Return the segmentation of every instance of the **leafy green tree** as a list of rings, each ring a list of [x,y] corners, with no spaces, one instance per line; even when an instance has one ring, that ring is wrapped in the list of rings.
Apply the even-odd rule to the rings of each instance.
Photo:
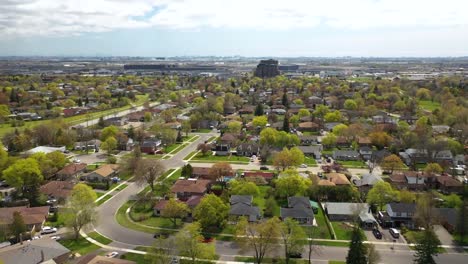
[[[399,194],[399,201],[402,203],[412,203],[416,201],[416,194],[413,192],[406,190],[401,190]]]
[[[309,117],[311,114],[309,110],[304,108],[300,109],[298,112],[298,116],[301,118],[305,117]]]
[[[322,144],[323,144],[325,148],[330,148],[335,145],[337,141],[337,137],[333,133],[329,133],[324,137],[322,139]]]
[[[193,172],[193,167],[188,163],[182,167],[181,172],[181,176],[187,178],[191,177]]]
[[[354,227],[352,232],[350,245],[347,257],[346,258],[346,263],[349,264],[368,264],[366,256],[367,254],[367,249],[365,245],[363,243],[363,236],[361,231],[359,227]]]
[[[400,169],[404,168],[404,164],[402,160],[397,155],[393,154],[391,154],[383,159],[380,163],[381,168],[388,171],[392,174],[394,170]]]
[[[107,138],[112,137],[116,137],[119,131],[117,127],[112,125],[107,127],[103,129],[102,129],[100,138],[102,142],[106,141]]]
[[[73,230],[75,239],[79,239],[79,234],[82,228],[94,223],[97,221],[97,216],[95,200],[97,199],[97,196],[93,189],[85,184],[79,183],[72,188],[71,194],[67,202],[67,209],[64,214],[65,221],[65,225]]]
[[[302,253],[303,247],[307,238],[303,228],[299,225],[297,221],[290,218],[288,218],[281,224],[280,233],[280,238],[284,249],[285,259],[286,264],[290,262],[290,255],[293,253]]]
[[[254,127],[258,127],[262,128],[266,126],[268,122],[268,120],[266,116],[264,115],[262,116],[257,116],[253,118],[252,123]]]
[[[233,133],[237,134],[241,132],[242,127],[242,123],[238,121],[231,121],[228,123],[227,132],[232,133]]]
[[[380,210],[382,209],[384,205],[392,201],[397,200],[398,196],[398,191],[394,190],[393,189],[391,185],[388,182],[380,181],[375,184],[374,185],[368,193],[367,196],[367,203],[377,205]]]
[[[105,149],[107,153],[107,155],[111,155],[111,154],[117,147],[117,141],[114,137],[110,136],[111,137],[107,137],[107,139],[103,142],[102,142],[101,147],[104,151]]]
[[[278,205],[274,197],[272,196],[270,196],[267,200],[266,198],[265,205],[264,216],[267,217],[272,217],[274,214],[275,210],[278,206]]]
[[[177,246],[176,246],[174,237],[171,237],[167,239],[162,238],[158,238],[154,243],[152,247],[148,250],[148,254],[145,255],[145,263],[154,264],[164,264],[171,263],[172,259],[176,254],[176,250]]]
[[[266,254],[273,252],[278,248],[279,240],[280,220],[276,217],[271,218],[266,221],[257,223],[249,223],[244,216],[239,221],[236,226],[236,231],[235,238],[241,249],[241,252],[249,251],[253,250],[255,263],[259,264],[262,263]]]
[[[181,128],[183,132],[184,132],[186,137],[188,137],[188,133],[192,132],[191,131],[191,125],[190,121],[186,120],[188,121],[183,121],[181,125]]]
[[[348,110],[355,110],[359,107],[358,106],[355,100],[351,99],[346,99],[348,100],[345,100],[344,104],[344,108]]]
[[[22,234],[27,231],[27,228],[25,223],[23,217],[20,212],[16,211],[14,212],[13,213],[13,219],[9,229],[10,229],[11,234],[13,234],[16,238],[17,241],[21,240],[20,239],[21,234]]]
[[[9,185],[14,187],[30,201],[31,205],[38,205],[39,192],[38,191],[40,185],[43,180],[43,176],[40,170],[38,162],[32,158],[25,159],[21,159],[17,161],[13,164],[8,167],[3,173],[3,177]]]
[[[214,259],[215,255],[215,251],[214,244],[208,244],[202,243],[203,237],[201,234],[201,226],[199,222],[196,222],[186,225],[179,231],[175,237],[175,243],[180,255],[190,258],[190,263],[195,264],[198,259]]]
[[[307,191],[310,187],[312,183],[309,179],[302,177],[295,171],[289,170],[291,171],[286,171],[285,176],[281,176],[275,181],[276,191],[278,196],[283,198],[300,195],[305,195]]]
[[[423,171],[429,174],[439,174],[443,172],[443,168],[437,163],[428,163]]]
[[[440,245],[440,241],[435,233],[432,228],[423,231],[422,236],[418,237],[416,242],[414,259],[413,263],[418,264],[434,264],[436,263],[433,257],[438,255],[438,248]]]
[[[342,119],[342,115],[340,111],[336,110],[335,111],[325,114],[324,118],[325,122],[340,122]]]
[[[273,146],[276,144],[278,135],[278,131],[275,130],[277,129],[269,128],[264,128],[260,133],[260,142],[262,145]]]
[[[284,116],[283,123],[283,131],[288,132],[288,134],[290,130],[289,119],[289,118],[287,114]]]
[[[164,217],[170,219],[173,224],[173,227],[176,228],[177,226],[177,220],[186,217],[189,212],[189,209],[186,203],[174,199],[170,199],[167,203],[163,211],[162,212],[162,217]]]
[[[194,217],[200,224],[203,230],[210,230],[210,228],[221,228],[225,225],[226,221],[229,211],[229,207],[222,199],[217,196],[213,194],[208,194],[202,198],[199,204],[195,207],[194,212]]]
[[[257,185],[253,182],[242,180],[236,180],[234,179],[229,182],[230,187],[230,191],[232,195],[251,195],[254,197],[258,197],[260,193],[260,191]]]
[[[347,126],[344,124],[340,124],[336,126],[332,129],[334,135],[342,136],[347,132],[348,126]]]
[[[255,109],[255,111],[254,115],[256,116],[260,116],[264,115],[264,111],[263,106],[261,103],[258,103]]]
[[[293,166],[299,166],[304,163],[305,159],[304,153],[297,147],[293,147],[292,149],[291,147],[289,154],[291,155],[292,165]]]
[[[154,188],[155,182],[165,171],[166,170],[164,164],[160,161],[156,160],[156,161],[149,159],[143,159],[138,162],[136,173],[135,176],[135,180],[139,185],[147,184],[150,186],[152,193],[154,192]]]

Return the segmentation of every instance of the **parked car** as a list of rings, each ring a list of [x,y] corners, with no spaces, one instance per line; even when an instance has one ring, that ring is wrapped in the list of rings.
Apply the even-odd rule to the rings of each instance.
[[[36,240],[41,238],[41,236],[39,235],[35,235],[37,236],[32,237],[32,240]]]
[[[106,257],[110,258],[114,258],[118,256],[119,254],[120,253],[113,251],[115,252],[111,252],[107,254],[106,253]]]
[[[308,167],[307,164],[302,164],[298,167],[303,168],[307,168]]]
[[[382,234],[378,229],[374,228],[372,232],[374,233],[372,234],[376,237],[374,238],[381,239],[382,239]]]
[[[156,238],[164,238],[162,239],[168,238],[169,235],[167,233],[163,232],[157,232],[159,233],[155,233],[153,237]]]
[[[41,231],[41,234],[49,234],[57,232],[57,228],[53,228],[48,226],[44,226]]]
[[[50,239],[55,240],[59,240],[62,238],[59,236],[51,236]]]
[[[302,253],[298,252],[290,252],[289,255],[290,258],[302,258]]]
[[[262,166],[261,165],[260,170],[268,170],[270,169],[266,166]]]
[[[391,237],[398,238],[400,237],[400,232],[396,229],[394,228],[390,228],[389,231],[389,233],[393,236]]]

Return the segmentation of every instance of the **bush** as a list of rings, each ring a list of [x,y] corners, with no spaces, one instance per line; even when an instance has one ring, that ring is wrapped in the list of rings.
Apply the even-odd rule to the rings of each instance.
[[[104,183],[102,182],[88,182],[87,185],[94,189],[108,190],[109,188],[109,184],[105,182]]]
[[[107,158],[107,162],[111,164],[116,164],[117,162],[117,158],[114,156],[110,156]]]

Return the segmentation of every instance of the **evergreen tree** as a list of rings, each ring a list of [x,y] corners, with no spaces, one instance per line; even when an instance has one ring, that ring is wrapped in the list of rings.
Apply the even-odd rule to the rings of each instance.
[[[102,128],[105,127],[105,123],[103,117],[101,116],[98,121],[98,126]]]
[[[282,105],[286,107],[287,108],[289,108],[289,102],[287,94],[287,90],[285,89],[284,88],[282,100]]]
[[[468,232],[468,185],[464,184],[464,188],[462,196],[462,204],[460,208],[458,210],[458,217],[457,232],[459,236],[459,240],[462,244]]]
[[[264,115],[264,111],[263,106],[260,102],[258,105],[257,103],[257,106],[255,110],[255,116],[260,116]]]
[[[16,237],[17,241],[19,241],[20,235],[28,230],[26,226],[23,218],[21,214],[17,211],[16,210],[13,214],[13,220],[10,226],[10,230],[12,234]]]
[[[363,243],[363,239],[360,228],[358,227],[353,228],[352,237],[350,244],[350,247],[346,259],[346,263],[349,264],[367,264],[367,260],[366,257],[367,253],[367,249],[365,245]]]
[[[183,140],[181,132],[181,131],[179,128],[177,135],[176,142],[182,142]]]
[[[289,118],[287,114],[284,116],[283,125],[283,131],[288,132],[289,134],[290,129],[289,122]]]
[[[434,264],[436,263],[433,256],[437,256],[438,248],[440,242],[433,230],[430,228],[424,231],[422,236],[417,239],[417,243],[415,247],[414,264]]]
[[[186,178],[191,177],[193,170],[192,166],[189,164],[187,164],[183,166],[181,170],[181,176],[186,177]]]

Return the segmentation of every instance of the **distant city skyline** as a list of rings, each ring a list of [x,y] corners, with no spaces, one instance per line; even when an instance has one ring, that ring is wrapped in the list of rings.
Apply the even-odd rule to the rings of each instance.
[[[468,56],[468,17],[465,13],[468,8],[468,2],[461,0],[346,0],[289,0],[240,0],[232,1],[210,0],[60,0],[0,0],[0,56],[142,56],[147,57],[196,56],[295,57],[341,57],[345,56],[362,57],[449,57]]]

